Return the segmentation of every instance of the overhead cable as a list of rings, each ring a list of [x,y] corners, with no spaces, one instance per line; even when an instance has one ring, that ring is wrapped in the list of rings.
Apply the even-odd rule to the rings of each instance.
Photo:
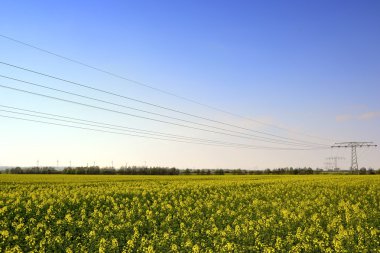
[[[265,147],[260,147],[245,145],[238,145],[220,144],[214,143],[200,142],[181,140],[176,139],[172,138],[164,138],[151,136],[132,134],[125,133],[99,129],[90,128],[64,124],[58,123],[49,122],[38,120],[34,120],[26,118],[17,117],[5,115],[0,115],[0,117],[21,120],[30,122],[41,123],[51,125],[60,126],[78,129],[94,131],[121,135],[137,137],[144,138],[159,140],[168,141],[179,142],[183,143],[196,144],[212,146],[229,147],[249,149],[255,149],[278,150],[316,150],[320,149],[321,150],[327,148],[311,148],[307,149],[295,148],[287,148]]]
[[[245,116],[222,109],[213,106],[182,96],[176,94],[153,86],[143,82],[137,81],[133,79],[129,78],[123,76],[83,62],[53,52],[16,39],[5,35],[0,34],[0,37],[4,38],[17,43],[54,56],[65,60],[88,68],[110,76],[142,86],[164,94],[178,98],[210,109],[221,112],[228,115],[240,118],[271,127],[300,135],[307,136],[313,138],[331,142],[332,140],[309,134],[297,132],[293,130],[282,127],[257,120],[252,119]]]
[[[68,103],[70,103],[96,109],[119,114],[143,119],[163,123],[183,127],[197,130],[220,134],[235,137],[240,137],[238,138],[257,140],[265,142],[269,142],[273,143],[286,145],[303,146],[308,146],[301,144],[289,144],[267,140],[262,140],[248,136],[244,136],[217,131],[185,125],[173,122],[166,121],[143,116],[124,112],[107,108],[75,101],[56,97],[44,94],[34,92],[17,88],[12,87],[3,85],[0,85],[1,88],[3,88],[20,92],[33,95],[47,98]],[[322,148],[322,145],[317,146]]]
[[[1,64],[20,69],[44,76],[79,86],[111,95],[120,97],[126,99],[135,101],[168,110],[194,117],[209,121],[220,124],[256,133],[261,134],[267,135],[286,140],[291,140],[285,142],[292,143],[302,143],[312,145],[328,145],[324,144],[318,143],[285,137],[278,135],[268,133],[247,128],[242,127],[235,125],[199,116],[164,107],[154,104],[140,100],[135,99],[121,95],[82,84],[64,79],[39,72],[21,67],[0,61],[0,65]],[[172,119],[203,126],[210,127],[221,130],[238,133],[242,133],[236,131],[228,130],[221,128],[191,121],[152,112],[118,104],[115,103],[97,99],[94,99],[100,102],[111,104],[129,109],[151,114]],[[56,89],[42,85],[2,75],[0,75],[1,77],[41,87],[73,95],[78,96],[78,94],[76,94]],[[270,140],[277,140],[273,138],[256,136],[254,137],[262,138]],[[95,100],[87,96],[79,95],[85,98]]]

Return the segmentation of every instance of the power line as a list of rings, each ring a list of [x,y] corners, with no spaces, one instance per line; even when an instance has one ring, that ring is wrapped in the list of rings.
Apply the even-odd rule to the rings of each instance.
[[[96,88],[80,83],[61,78],[29,69],[18,66],[0,61],[0,65],[1,64],[33,73],[57,80],[72,84],[78,86],[115,96],[152,106],[163,109],[189,116],[232,127],[252,132],[271,136],[282,139],[289,140],[301,143],[316,145],[326,145],[324,144],[318,143],[300,140],[281,136],[260,131],[250,129],[227,123],[203,117],[162,106],[144,101],[128,97],[111,92]],[[189,123],[215,128],[221,130],[233,132],[238,133],[235,131],[227,130],[222,128],[211,126],[206,124],[196,123],[191,121],[175,118],[177,117],[172,117],[135,108],[105,101],[96,99],[98,101],[115,105],[130,109],[139,111],[177,120],[183,121]],[[1,77],[41,87],[77,96],[79,95],[60,90],[38,84],[2,75],[0,75]],[[273,138],[255,136],[260,138],[273,139]],[[83,96],[81,96],[93,100],[95,99]]]
[[[132,131],[136,131],[140,133],[152,133],[157,135],[161,135],[165,136],[182,138],[186,139],[203,140],[201,139],[185,136],[177,135],[154,131],[151,131],[142,129],[134,128],[118,125],[101,122],[87,120],[70,117],[54,114],[41,112],[39,111],[30,110],[14,107],[2,105],[0,105],[0,107],[27,112],[45,115],[49,116],[62,118],[77,121],[88,122],[86,123],[96,124],[95,126],[99,125],[109,127],[112,129],[120,130],[120,129]],[[4,111],[9,112],[11,111],[1,110],[0,111]],[[16,112],[11,112],[14,113]]]
[[[257,123],[275,128],[289,132],[293,132],[293,133],[327,141],[333,141],[328,139],[303,133],[296,132],[292,130],[281,127],[249,118],[236,113],[234,113],[212,106],[200,102],[183,96],[178,95],[168,91],[161,89],[155,87],[145,83],[131,79],[115,73],[93,66],[83,62],[67,57],[53,52],[16,39],[0,34],[0,37],[4,38],[17,43],[34,49],[54,56],[65,60],[97,71],[114,77],[123,80],[154,90],[158,92],[178,98],[204,107],[230,115],[236,117],[241,118]]]
[[[117,134],[129,136],[145,138],[160,140],[168,141],[172,141],[186,143],[198,144],[215,146],[230,147],[232,147],[228,145],[220,145],[214,144],[200,143],[202,142],[196,143],[198,142],[185,141],[170,139],[155,137],[139,135],[123,133],[111,131],[96,129],[89,128],[69,125],[57,123],[47,122],[46,121],[34,120],[24,118],[9,116],[4,115],[0,115],[0,117],[4,117],[6,118],[22,120],[32,122],[41,123],[50,125],[61,126],[79,129],[86,130],[96,131],[99,132]]]
[[[207,127],[234,133],[250,136],[257,138],[257,139],[275,141],[291,144],[296,144],[296,145],[300,144],[317,145],[322,145],[324,144],[305,142],[301,143],[299,142],[295,142],[279,140],[271,138],[258,136],[236,131],[231,130],[210,125],[195,122],[174,117],[169,116],[140,109],[115,103],[83,95],[77,93],[69,92],[62,90],[35,83],[27,81],[6,76],[0,74],[0,78],[1,77],[31,85],[55,91],[66,94],[72,95],[77,97],[89,99],[95,101],[104,103],[120,107],[136,111],[146,113],[157,116],[163,117],[180,121],[197,125],[204,127]]]
[[[101,110],[115,113],[138,118],[169,124],[182,127],[199,130],[209,132],[226,135],[234,137],[238,137],[240,138],[258,140],[257,138],[251,138],[247,136],[243,136],[231,134],[223,132],[215,131],[209,129],[205,129],[176,123],[152,118],[133,114],[128,113],[110,109],[98,106],[92,105],[66,99],[56,97],[39,93],[29,91],[12,87],[3,85],[0,85],[0,87],[20,92],[24,93],[43,97],[56,100],[65,102],[79,105],[87,107]],[[290,144],[285,144],[283,143],[271,141],[259,140],[262,141],[269,142],[279,144],[288,145]],[[307,145],[297,144],[293,144],[291,145],[305,146]],[[321,147],[323,146],[318,146]]]
[[[54,114],[37,111],[24,109],[10,106],[0,105],[1,107],[27,112],[44,115],[61,118],[72,120],[75,120],[71,121],[41,116],[24,113],[14,112],[15,111],[1,110],[0,111],[18,114],[29,116],[61,121],[66,122],[78,124],[78,122],[74,121],[80,121],[87,123],[79,123],[90,126],[106,128],[114,130],[119,130],[137,133],[155,135],[160,135],[168,137],[172,137],[176,138],[193,140],[198,141],[212,142],[222,144],[226,144],[241,145],[260,148],[273,148],[277,149],[279,147],[260,147],[239,143],[224,142],[206,139],[196,138],[187,136],[170,134],[161,132],[145,130],[144,129],[134,128],[106,123],[81,119]],[[86,124],[90,122],[92,124]]]
[[[217,141],[213,140],[196,138],[184,136],[169,134],[158,132],[150,131],[139,129],[134,129],[122,126],[117,126],[103,123],[74,118],[54,114],[50,114],[16,108],[19,110],[36,113],[46,115],[53,115],[53,117],[66,118],[73,120],[65,120],[54,118],[43,116],[35,115],[27,113],[23,113],[6,110],[0,110],[0,112],[12,113],[21,115],[26,116],[36,117],[51,120],[55,120],[64,122],[69,123],[79,124],[88,126],[104,128],[113,130],[129,132],[141,134],[144,134],[158,136],[162,136],[171,138],[193,140],[201,142],[207,142],[219,144],[234,145],[245,146],[249,145],[238,143],[234,143]],[[13,107],[3,106],[9,108]],[[75,122],[77,121],[84,121],[82,122]],[[84,122],[90,122],[88,123],[82,123]]]
[[[215,144],[200,142],[187,141],[167,138],[156,137],[140,135],[123,133],[119,132],[104,130],[85,127],[82,127],[64,124],[59,123],[55,123],[43,121],[17,117],[2,115],[0,113],[0,117],[21,120],[31,122],[46,124],[51,125],[60,126],[78,129],[94,131],[128,136],[144,138],[159,140],[178,142],[185,143],[196,144],[212,146],[229,147],[240,148],[253,149],[257,149],[280,150],[316,150],[314,149],[293,149],[285,148],[265,147],[261,147],[238,145],[233,145]]]
[[[0,111],[10,113],[40,118],[51,120],[59,121],[63,122],[89,126],[114,130],[125,132],[129,132],[151,136],[156,136],[170,138],[165,140],[173,139],[176,140],[188,140],[188,143],[200,144],[204,143],[217,144],[218,146],[233,147],[243,148],[266,149],[282,150],[283,148],[279,147],[257,146],[239,143],[225,142],[206,139],[195,138],[191,137],[174,135],[170,134],[156,133],[150,133],[150,131],[142,130],[135,131],[109,127],[105,126],[97,125],[66,120],[41,116],[24,113],[15,112],[4,110],[0,110]],[[316,150],[314,149],[294,149],[297,150]],[[294,150],[292,149],[286,149],[289,150]],[[101,122],[97,124],[102,124]]]
[[[154,134],[141,131],[126,130],[115,128],[85,123],[82,123],[73,121],[47,117],[43,116],[33,115],[25,113],[14,112],[5,110],[0,110],[0,112],[3,112],[17,114],[27,116],[40,118],[45,119],[58,121],[75,124],[89,126],[95,127],[103,129],[108,129],[132,133],[142,134],[150,136],[157,136],[166,137],[169,139],[164,139],[162,140],[167,140],[171,139],[176,140],[188,140],[188,143],[193,143],[197,144],[204,143],[208,143],[220,145],[224,146],[239,147],[254,147],[252,146],[236,143],[230,143],[214,141],[212,140],[191,138],[181,137],[168,136],[159,134]],[[136,135],[137,136],[139,137],[139,135]],[[109,130],[106,131],[109,132]]]

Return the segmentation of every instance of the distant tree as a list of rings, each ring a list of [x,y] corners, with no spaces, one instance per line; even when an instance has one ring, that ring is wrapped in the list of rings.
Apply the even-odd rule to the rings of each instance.
[[[100,174],[111,175],[112,175],[116,174],[116,170],[112,167],[106,167],[108,168],[104,168],[100,169]]]
[[[369,168],[367,171],[367,174],[374,175],[376,173],[374,169],[373,168]]]
[[[224,175],[225,173],[223,169],[218,169],[214,171],[214,174],[217,175]]]
[[[13,174],[23,174],[23,170],[19,167],[14,168],[10,169],[10,173]]]
[[[367,168],[363,167],[359,170],[359,174],[363,175],[366,174],[366,169]]]

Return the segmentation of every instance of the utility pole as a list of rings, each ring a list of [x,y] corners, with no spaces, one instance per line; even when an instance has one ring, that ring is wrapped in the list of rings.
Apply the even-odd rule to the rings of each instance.
[[[377,145],[372,142],[344,142],[340,143],[336,143],[330,148],[351,148],[351,171],[357,171],[357,173],[359,169],[357,155],[357,148],[368,147],[377,147]]]
[[[329,157],[325,159],[332,161],[332,163],[334,166],[333,170],[339,171],[337,170],[339,170],[338,165],[338,160],[342,160],[346,159],[344,157],[332,156],[333,157]]]

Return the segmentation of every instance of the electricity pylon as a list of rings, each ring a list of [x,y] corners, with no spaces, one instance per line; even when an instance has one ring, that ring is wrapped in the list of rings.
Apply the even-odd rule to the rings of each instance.
[[[326,158],[328,160],[334,161],[332,162],[334,166],[333,170],[334,169],[335,170],[338,170],[338,160],[342,160],[346,159],[343,157],[334,156]]]
[[[357,148],[366,147],[377,147],[377,145],[372,142],[343,142],[341,143],[336,143],[330,148],[351,148],[351,170],[354,171],[358,171],[359,167],[358,165],[357,152]]]

